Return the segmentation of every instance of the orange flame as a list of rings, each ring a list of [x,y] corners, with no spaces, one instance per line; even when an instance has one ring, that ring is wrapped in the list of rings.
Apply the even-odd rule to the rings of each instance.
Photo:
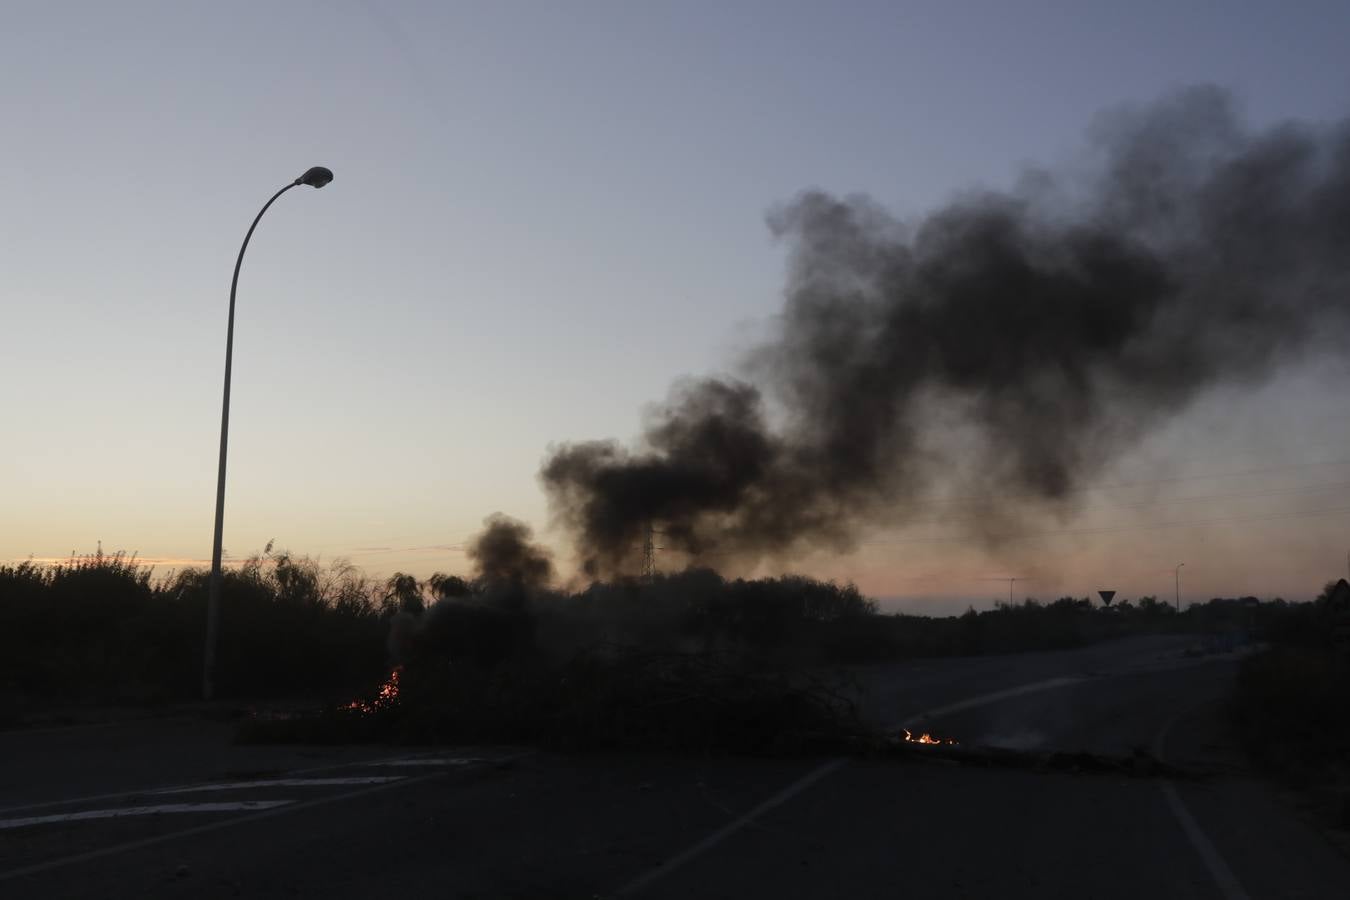
[[[390,707],[397,703],[400,691],[399,684],[401,668],[396,666],[391,672],[388,678],[380,687],[373,699],[369,701],[361,700],[355,700],[342,707],[343,710],[356,711],[365,714],[370,714]]]
[[[916,737],[907,729],[902,729],[904,733],[904,738],[905,742],[927,745],[955,745],[958,743],[953,739],[944,739],[936,738],[925,732]]]

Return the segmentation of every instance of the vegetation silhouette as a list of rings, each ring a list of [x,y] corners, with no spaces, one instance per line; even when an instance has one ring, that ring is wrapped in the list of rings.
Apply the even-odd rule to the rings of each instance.
[[[1347,611],[1334,609],[1332,599],[1338,584],[1329,582],[1314,603],[1291,605],[1261,633],[1270,646],[1246,660],[1240,669],[1229,708],[1231,719],[1247,751],[1258,764],[1302,787],[1317,785],[1321,794],[1311,799],[1317,804],[1331,797],[1333,809],[1327,810],[1336,827],[1350,826],[1350,805],[1345,800],[1350,783],[1350,653],[1345,646],[1336,644],[1337,629],[1346,627]],[[1245,600],[1251,610],[1251,597]]]
[[[329,565],[268,547],[225,574],[220,647],[220,691],[232,701],[295,701],[327,713],[285,720],[251,719],[240,732],[251,740],[525,740],[563,747],[654,747],[711,752],[778,753],[861,732],[848,667],[900,658],[1043,650],[1147,632],[1194,632],[1197,636],[1255,634],[1315,647],[1325,639],[1317,605],[1217,599],[1181,612],[1155,598],[1123,599],[1107,610],[1086,598],[1065,597],[1045,605],[1033,599],[947,618],[884,614],[854,586],[799,576],[733,580],[708,569],[592,583],[577,591],[547,586],[537,552],[503,546],[504,536],[528,543],[528,529],[496,516],[484,530],[500,553],[471,577],[437,574],[423,581],[401,572],[379,582],[342,561]],[[49,567],[30,562],[0,566],[0,698],[11,720],[66,704],[187,702],[194,697],[201,656],[207,573],[196,569],[156,576],[133,556],[99,552]],[[352,702],[385,682],[392,666],[400,667],[399,697],[371,716],[351,709]]]
[[[201,661],[208,572],[195,568],[155,578],[151,569],[125,553],[105,555],[100,551],[49,567],[30,562],[0,566],[0,688],[12,709],[87,702],[147,703],[193,699]],[[313,560],[273,551],[269,548],[224,573],[219,679],[224,696],[258,698],[341,693],[365,685],[385,672],[384,640],[389,613],[383,592],[358,570],[343,562],[324,568]]]

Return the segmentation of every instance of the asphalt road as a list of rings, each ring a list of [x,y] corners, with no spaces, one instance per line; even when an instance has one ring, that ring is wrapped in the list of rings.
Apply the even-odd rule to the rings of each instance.
[[[955,737],[963,743],[1032,751],[1062,749],[1124,755],[1143,748],[1205,777],[1196,779],[970,766],[935,760],[710,760],[623,756],[568,757],[502,748],[281,748],[233,746],[227,725],[192,718],[0,734],[0,896],[7,898],[419,897],[498,898],[878,897],[1255,898],[1350,896],[1350,863],[1274,790],[1250,777],[1220,728],[1218,706],[1237,663],[1230,656],[1187,658],[1182,641],[1154,637],[1059,653],[920,662],[866,669],[867,710],[879,722]]]

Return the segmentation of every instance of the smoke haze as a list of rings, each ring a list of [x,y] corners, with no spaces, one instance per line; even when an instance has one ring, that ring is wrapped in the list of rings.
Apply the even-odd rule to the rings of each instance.
[[[1293,355],[1324,351],[1345,337],[1350,250],[1350,126],[1288,124],[1258,132],[1247,129],[1222,89],[1188,89],[1150,106],[1103,115],[1091,130],[1086,167],[1029,172],[1014,191],[974,191],[915,221],[901,221],[868,199],[807,192],[769,216],[770,228],[789,248],[785,303],[772,340],[743,359],[742,377],[682,381],[651,414],[636,446],[601,440],[553,447],[540,472],[555,518],[572,535],[585,572],[603,576],[636,569],[648,527],[658,529],[662,546],[705,564],[744,563],[816,547],[847,549],[865,525],[905,523],[917,506],[956,496],[988,498],[987,517],[970,521],[972,536],[985,539],[1029,511],[1058,510],[1120,453],[1214,386],[1266,378]]]

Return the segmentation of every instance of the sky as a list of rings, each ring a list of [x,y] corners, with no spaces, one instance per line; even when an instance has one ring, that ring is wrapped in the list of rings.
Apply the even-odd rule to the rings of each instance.
[[[643,410],[682,376],[732,371],[781,306],[786,248],[772,239],[764,216],[808,188],[869,195],[901,217],[918,215],[971,186],[1010,186],[1026,166],[1071,159],[1098,112],[1201,82],[1231,88],[1251,123],[1338,120],[1350,113],[1349,8],[1342,2],[644,2],[640,3],[122,2],[4,2],[0,7],[0,107],[5,111],[0,222],[0,560],[59,558],[96,549],[134,551],[164,571],[210,559],[228,280],[243,232],[268,196],[313,164],[336,172],[328,188],[291,190],[267,213],[250,246],[239,284],[224,547],[234,561],[275,543],[329,561],[345,557],[376,575],[468,571],[462,542],[497,510],[531,523],[570,574],[567,537],[553,527],[536,472],[550,445],[638,433]],[[1310,359],[1266,382],[1211,395],[1122,456],[1117,467],[1066,516],[1051,518],[989,552],[939,520],[863,534],[858,549],[765,564],[854,582],[891,608],[943,612],[1014,595],[1175,594],[1179,575],[1184,600],[1243,594],[1305,598],[1345,571],[1350,543],[1350,431],[1343,359]]]

